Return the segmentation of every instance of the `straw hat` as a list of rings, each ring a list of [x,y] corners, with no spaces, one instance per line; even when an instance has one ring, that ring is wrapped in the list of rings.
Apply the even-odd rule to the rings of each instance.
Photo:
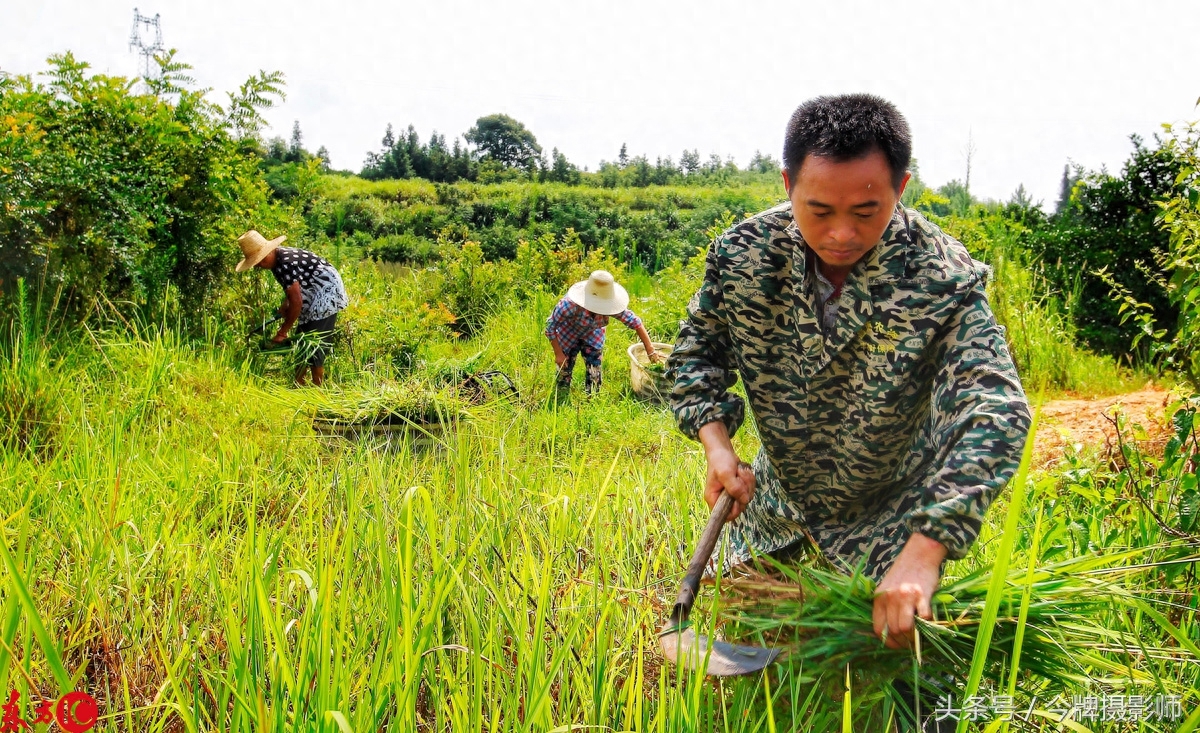
[[[592,272],[588,280],[578,282],[569,289],[567,296],[570,300],[588,310],[598,314],[611,316],[620,314],[628,307],[629,295],[623,287],[615,282],[613,277],[608,271],[598,270]]]
[[[250,230],[238,238],[238,243],[243,251],[244,259],[236,265],[236,272],[243,272],[253,267],[260,262],[273,250],[286,240],[287,236],[280,236],[271,240],[267,240],[256,230]]]

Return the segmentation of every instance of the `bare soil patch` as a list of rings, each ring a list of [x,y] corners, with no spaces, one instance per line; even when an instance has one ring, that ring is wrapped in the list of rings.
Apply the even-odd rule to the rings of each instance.
[[[1129,425],[1139,424],[1145,431],[1144,435],[1138,435],[1138,444],[1159,452],[1171,433],[1165,408],[1178,397],[1171,392],[1152,386],[1126,394],[1094,399],[1059,399],[1043,403],[1034,446],[1034,464],[1042,468],[1059,462],[1067,449],[1098,449],[1108,454],[1117,447],[1116,431],[1111,418],[1119,412],[1127,417]],[[1126,440],[1133,437],[1127,432]]]

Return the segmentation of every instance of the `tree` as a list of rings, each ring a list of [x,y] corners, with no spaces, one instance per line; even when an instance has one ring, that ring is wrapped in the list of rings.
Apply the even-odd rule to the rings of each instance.
[[[475,166],[470,153],[461,143],[460,139],[456,137],[454,140],[451,156],[452,162],[449,183],[461,179],[474,180],[476,176]]]
[[[950,213],[957,216],[965,216],[970,212],[970,208],[974,201],[966,185],[961,181],[954,179],[945,184],[936,191],[950,201]]]
[[[627,151],[627,147],[625,143],[623,143],[620,149],[618,157],[618,166],[623,169],[629,165],[629,157]]]
[[[478,147],[486,157],[499,163],[504,167],[529,169],[534,165],[542,150],[532,132],[526,128],[524,124],[505,114],[494,114],[476,119],[476,123],[464,136],[466,141]]]
[[[549,180],[559,182],[575,185],[579,183],[581,179],[581,175],[577,167],[569,162],[567,158],[555,147],[552,152],[552,165],[549,171]]]
[[[685,149],[681,155],[680,165],[685,175],[690,175],[694,174],[700,169],[701,163],[698,151],[694,149],[690,151]]]
[[[1114,299],[1111,285],[1096,274],[1102,268],[1139,303],[1147,304],[1157,323],[1172,326],[1178,322],[1179,310],[1155,280],[1164,276],[1155,254],[1170,250],[1170,237],[1156,222],[1162,200],[1171,198],[1179,191],[1176,179],[1183,168],[1174,147],[1163,145],[1150,149],[1137,135],[1131,136],[1134,149],[1118,176],[1102,171],[1087,171],[1069,166],[1064,172],[1058,209],[1047,228],[1031,233],[1028,244],[1034,255],[1047,264],[1059,290],[1078,295],[1078,307],[1073,310],[1080,336],[1094,349],[1120,356],[1129,353],[1138,330],[1138,324],[1122,320],[1122,300]]]
[[[331,168],[330,156],[326,147],[323,145],[317,149],[316,157],[321,161],[320,167],[322,172],[329,172]]]
[[[1056,203],[1055,214],[1062,214],[1066,212],[1070,206],[1071,194],[1075,184],[1079,178],[1078,174],[1072,176],[1070,164],[1065,164],[1061,181],[1059,198]]]
[[[295,120],[293,125],[290,142],[286,159],[287,162],[302,162],[308,157],[306,152],[303,147],[303,137],[298,120]]]
[[[665,158],[656,158],[656,162],[651,177],[651,182],[656,185],[668,185],[679,174],[679,170],[669,155]]]
[[[1041,208],[1041,201],[1035,203],[1026,190],[1023,184],[1020,184],[1008,201],[1000,211],[1002,217],[1008,221],[1023,227],[1025,232],[1040,231],[1046,227],[1048,218]]]
[[[428,149],[421,144],[420,138],[414,126],[409,124],[404,138],[398,146],[402,146],[408,158],[411,168],[411,175],[433,181],[432,161]]]
[[[409,178],[412,174],[411,165],[405,144],[397,144],[392,124],[388,123],[382,141],[382,148],[379,153],[369,153],[362,169],[361,176],[369,180],[394,179]]]
[[[83,315],[97,300],[129,301],[154,307],[166,297],[182,299],[181,315],[197,322],[211,307],[216,290],[233,279],[230,244],[253,221],[263,232],[293,231],[302,226],[289,212],[271,205],[264,183],[258,141],[262,111],[279,95],[280,74],[262,73],[246,82],[224,108],[205,98],[205,92],[177,85],[170,95],[136,94],[127,78],[89,73],[87,65],[68,53],[50,57],[46,85],[26,75],[0,85],[0,120],[9,120],[20,133],[0,136],[0,287],[11,288],[20,276],[52,291],[61,287],[68,307]]]
[[[288,155],[288,146],[285,140],[279,136],[274,136],[268,143],[266,159],[268,165],[278,165],[286,162]]]
[[[721,171],[724,165],[722,160],[717,153],[712,153],[703,168],[704,172],[711,175],[714,175]]]
[[[451,170],[452,166],[450,152],[444,136],[438,134],[435,129],[431,135],[427,150],[427,155],[429,162],[429,180],[441,182],[449,180],[452,174]]]
[[[385,178],[405,179],[413,176],[413,169],[406,145],[394,145],[384,160],[383,173]]]
[[[618,185],[620,178],[620,169],[618,165],[612,162],[606,161],[601,161],[598,172],[602,187],[609,188],[614,188]]]
[[[630,166],[633,171],[632,185],[636,187],[647,187],[651,182],[651,168],[645,155],[639,155],[632,159]]]
[[[1168,236],[1169,248],[1160,261],[1166,266],[1167,296],[1179,310],[1178,331],[1169,346],[1172,358],[1190,378],[1193,386],[1200,384],[1200,304],[1196,296],[1200,288],[1200,273],[1195,265],[1200,258],[1200,182],[1195,171],[1200,170],[1200,128],[1193,124],[1182,126],[1165,126],[1168,137],[1161,149],[1177,161],[1180,171],[1174,182],[1173,195],[1159,202],[1160,214],[1157,221]],[[1140,333],[1153,339],[1166,335],[1161,331],[1153,331],[1153,320],[1147,323],[1145,309],[1133,299],[1134,303],[1124,316],[1150,327],[1141,329]],[[1146,350],[1154,353],[1152,346]]]
[[[477,162],[457,137],[449,146],[445,136],[433,130],[427,144],[423,144],[414,126],[409,125],[404,133],[397,139],[392,126],[388,124],[382,143],[384,147],[377,153],[369,153],[362,169],[362,177],[372,180],[418,177],[437,183],[452,183],[459,180],[475,180],[478,173]]]
[[[905,206],[911,208],[917,208],[917,202],[921,200],[928,187],[920,177],[919,166],[916,158],[911,158],[908,168],[910,174],[910,178],[901,197],[901,203]]]
[[[764,155],[757,149],[749,164],[749,170],[764,173],[770,173],[779,171],[782,167],[781,163],[768,154]]]
[[[1022,182],[1014,192],[1009,201],[1009,205],[1023,209],[1033,208],[1033,203]]]

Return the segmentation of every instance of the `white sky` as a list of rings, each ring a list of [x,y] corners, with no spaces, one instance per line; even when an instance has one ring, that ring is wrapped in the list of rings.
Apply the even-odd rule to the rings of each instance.
[[[1007,199],[1019,183],[1052,207],[1067,158],[1090,168],[1118,169],[1130,152],[1129,133],[1152,136],[1163,122],[1200,119],[1200,4],[1197,0],[945,2],[755,2],[608,0],[603,2],[347,0],[337,3],[267,0],[0,0],[0,68],[14,74],[41,71],[49,54],[70,49],[100,72],[136,75],[138,58],[127,49],[133,10],[161,15],[164,39],[218,100],[258,69],[281,70],[287,77],[288,101],[267,114],[275,133],[288,137],[293,119],[300,121],[308,150],[326,145],[336,167],[358,170],[367,152],[378,148],[386,123],[414,124],[424,140],[434,128],[452,140],[485,113],[505,112],[527,124],[547,151],[556,146],[580,167],[614,159],[623,141],[633,154],[675,158],[686,148],[732,156],[743,166],[757,148],[779,158],[784,124],[796,105],[813,95],[868,90],[893,100],[911,122],[922,177],[934,186],[964,175],[968,134],[975,140],[972,189],[977,196]]]

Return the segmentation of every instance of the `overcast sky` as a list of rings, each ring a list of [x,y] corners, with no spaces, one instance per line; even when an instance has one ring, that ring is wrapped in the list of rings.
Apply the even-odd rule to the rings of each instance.
[[[946,2],[670,2],[610,0],[599,2],[344,0],[339,3],[267,0],[0,0],[0,68],[13,74],[42,71],[48,54],[68,50],[108,74],[135,75],[139,64],[128,46],[135,2],[143,14],[160,14],[165,44],[194,66],[196,78],[219,100],[257,69],[281,70],[287,77],[288,101],[267,114],[275,132],[286,137],[298,118],[309,150],[326,145],[335,167],[358,170],[367,152],[378,148],[386,124],[415,125],[424,140],[434,128],[453,140],[482,115],[504,111],[527,124],[547,151],[556,146],[581,168],[614,158],[623,142],[633,154],[678,158],[684,148],[733,157],[744,166],[756,149],[780,157],[784,124],[796,105],[815,94],[868,91],[892,99],[911,122],[922,177],[934,186],[965,175],[968,137],[975,143],[971,186],[976,196],[1007,199],[1019,183],[1052,206],[1066,161],[1117,170],[1130,151],[1129,134],[1154,135],[1161,123],[1200,119],[1200,1]]]

